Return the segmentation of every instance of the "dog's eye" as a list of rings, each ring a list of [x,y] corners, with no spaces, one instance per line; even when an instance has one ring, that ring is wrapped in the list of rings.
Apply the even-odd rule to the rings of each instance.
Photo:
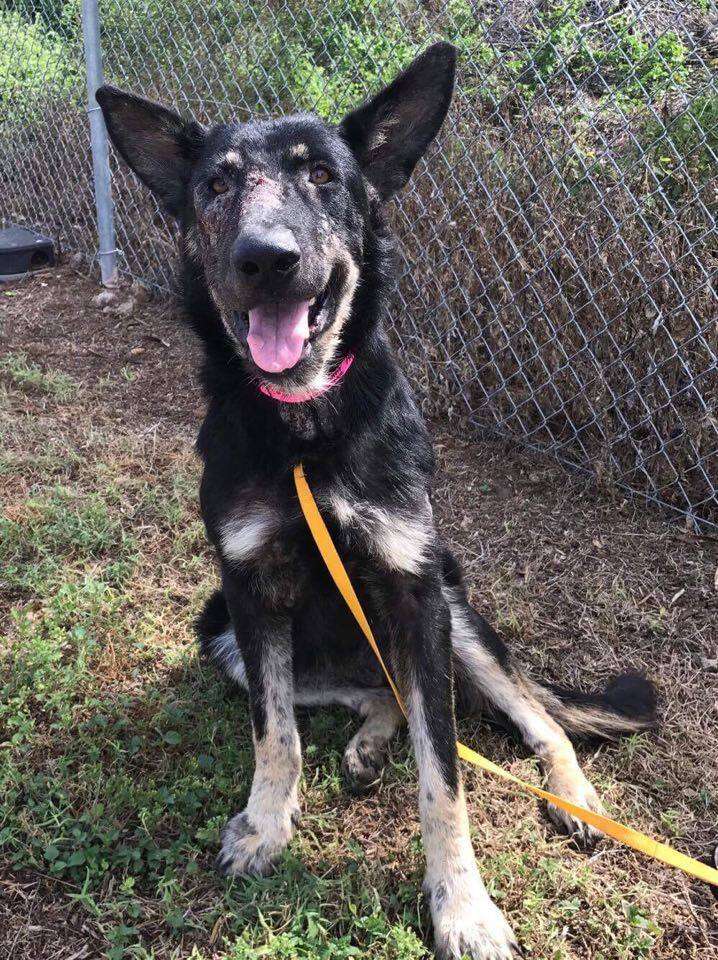
[[[213,192],[217,194],[222,194],[228,191],[229,185],[226,180],[220,177],[214,177],[210,182],[210,186]]]
[[[329,169],[325,165],[317,164],[310,170],[309,177],[310,182],[316,185],[323,185],[329,183],[333,178]]]

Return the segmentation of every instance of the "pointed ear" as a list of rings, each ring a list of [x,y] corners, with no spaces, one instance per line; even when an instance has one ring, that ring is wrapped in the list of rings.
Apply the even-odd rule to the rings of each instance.
[[[340,132],[356,156],[366,177],[376,188],[383,199],[387,199],[406,184],[416,164],[436,135],[446,115],[453,91],[456,56],[456,49],[450,43],[440,42],[431,46],[411,63],[394,81],[368,102],[346,116],[340,126]]]
[[[96,98],[102,110],[109,136],[117,150],[130,167],[160,200],[171,215],[177,216],[183,206],[193,163],[198,157],[206,135],[205,129],[196,121],[186,121],[178,114],[157,104],[105,84],[96,91]]]

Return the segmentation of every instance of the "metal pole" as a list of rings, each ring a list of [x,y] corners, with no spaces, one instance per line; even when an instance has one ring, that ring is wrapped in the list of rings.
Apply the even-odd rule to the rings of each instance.
[[[96,212],[99,243],[98,256],[103,286],[111,286],[117,281],[117,257],[114,224],[114,210],[111,193],[111,179],[109,163],[107,134],[100,108],[95,100],[95,92],[103,82],[102,61],[100,43],[98,0],[82,0],[82,19],[87,81],[88,113],[90,126]]]

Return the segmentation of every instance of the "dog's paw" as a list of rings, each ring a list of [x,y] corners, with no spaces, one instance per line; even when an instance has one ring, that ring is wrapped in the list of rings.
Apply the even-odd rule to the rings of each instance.
[[[549,778],[549,790],[562,798],[596,813],[603,814],[604,810],[601,802],[594,788],[581,772],[580,774],[569,777]],[[568,835],[582,848],[591,848],[603,835],[600,831],[564,810],[551,803],[547,803],[546,808],[549,817],[558,828]]]
[[[380,780],[386,757],[386,746],[374,743],[371,739],[362,738],[351,741],[346,747],[342,761],[341,768],[344,783],[348,791],[355,794],[363,794],[370,790]]]
[[[516,960],[522,953],[514,934],[501,912],[488,895],[479,878],[477,884],[470,884],[473,889],[450,892],[447,884],[440,882],[433,885],[426,883],[424,888],[430,902],[434,931],[435,953],[438,960],[461,960],[466,957],[472,960]]]
[[[241,812],[230,819],[222,830],[221,837],[221,849],[216,861],[217,869],[223,874],[229,876],[267,876],[272,873],[292,837],[298,817],[298,811],[289,818],[275,819],[264,822],[261,827],[255,824],[246,812]]]

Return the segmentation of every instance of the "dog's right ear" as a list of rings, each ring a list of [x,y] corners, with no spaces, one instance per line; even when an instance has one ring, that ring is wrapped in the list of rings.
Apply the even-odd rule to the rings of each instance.
[[[170,214],[177,216],[183,207],[193,164],[200,154],[206,135],[205,129],[195,121],[186,121],[177,113],[153,102],[105,84],[96,91],[96,98],[102,110],[109,136],[117,150],[130,167],[160,200]]]

